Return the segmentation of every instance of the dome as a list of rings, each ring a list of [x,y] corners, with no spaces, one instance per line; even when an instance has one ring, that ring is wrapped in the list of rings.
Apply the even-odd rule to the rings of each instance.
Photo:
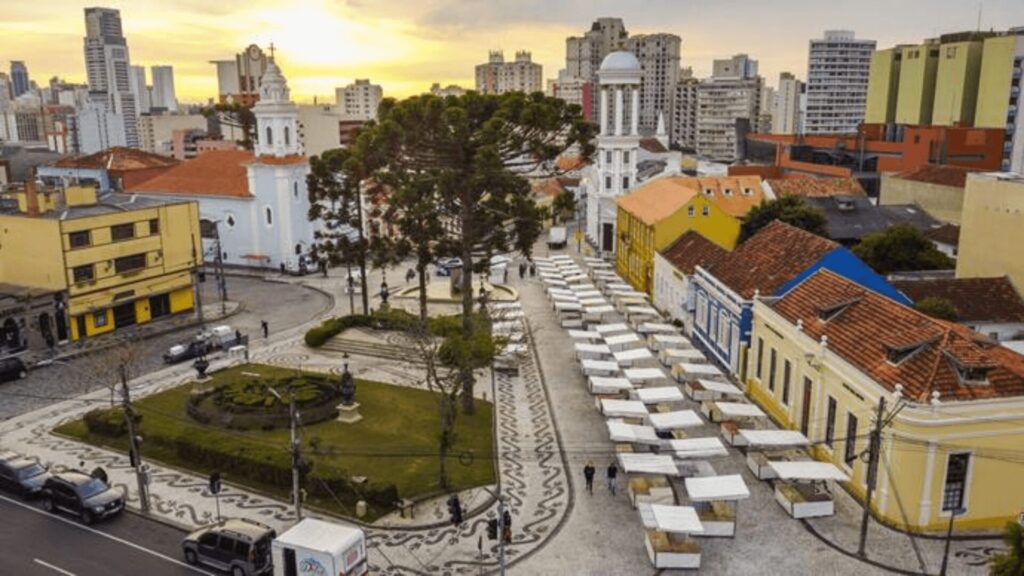
[[[600,67],[600,71],[610,71],[614,70],[629,71],[640,71],[642,67],[633,53],[625,51],[616,51],[608,54],[604,59]]]

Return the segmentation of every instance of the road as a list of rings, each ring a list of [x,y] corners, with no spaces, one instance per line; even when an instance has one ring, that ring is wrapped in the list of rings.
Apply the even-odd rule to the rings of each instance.
[[[0,540],[3,552],[0,556],[0,574],[24,576],[153,576],[197,576],[211,573],[187,565],[181,559],[180,542],[185,533],[127,512],[111,520],[88,527],[67,516],[46,513],[33,504],[0,496]]]

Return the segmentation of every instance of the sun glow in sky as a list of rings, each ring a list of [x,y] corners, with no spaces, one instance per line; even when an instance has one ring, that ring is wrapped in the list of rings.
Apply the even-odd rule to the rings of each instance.
[[[782,70],[806,78],[807,41],[833,28],[853,29],[859,37],[877,39],[880,49],[950,32],[976,29],[979,3],[960,0],[860,0],[853,2],[782,0],[445,0],[117,0],[106,2],[71,0],[0,0],[0,66],[6,70],[9,60],[25,60],[32,78],[42,86],[54,75],[82,83],[85,78],[82,39],[84,32],[83,7],[99,4],[120,10],[133,65],[172,64],[179,101],[203,102],[217,93],[214,60],[230,59],[250,43],[276,47],[277,60],[288,79],[296,101],[310,101],[315,97],[333,101],[334,88],[364,77],[383,85],[386,95],[405,96],[426,91],[433,82],[473,87],[473,66],[486,60],[488,49],[503,49],[509,58],[517,49],[528,49],[544,67],[544,78],[553,78],[565,64],[565,37],[582,34],[598,16],[620,16],[631,34],[669,32],[682,36],[682,66],[692,66],[698,78],[709,74],[712,59],[744,52],[759,60],[761,73],[773,86]],[[983,0],[982,29],[1024,25],[1024,3],[1020,0]]]

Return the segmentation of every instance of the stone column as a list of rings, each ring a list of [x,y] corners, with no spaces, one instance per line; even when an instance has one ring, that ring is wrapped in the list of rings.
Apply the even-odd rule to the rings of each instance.
[[[632,99],[631,116],[631,135],[638,135],[639,117],[639,88],[635,85],[631,90]]]
[[[600,131],[601,135],[608,135],[608,89],[602,86],[600,89]]]
[[[616,88],[615,117],[615,135],[623,135],[623,130],[624,113],[623,106],[624,105],[623,92],[621,86]]]

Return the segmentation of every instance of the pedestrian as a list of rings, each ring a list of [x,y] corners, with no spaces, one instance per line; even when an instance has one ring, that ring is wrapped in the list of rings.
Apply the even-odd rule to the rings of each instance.
[[[321,271],[324,278],[328,278],[328,266],[326,261],[322,261],[320,264]]]
[[[286,273],[286,266],[284,262],[282,261],[280,264],[280,271],[281,275],[285,275]]]
[[[239,346],[242,342],[242,335],[240,331],[241,330],[236,329],[235,334],[235,344]]]
[[[268,338],[269,330],[269,326],[267,321],[265,320],[261,320],[261,328],[265,339]]]
[[[108,483],[108,475],[102,467],[96,467],[90,474],[93,478],[97,479],[106,484]]]
[[[521,280],[524,279],[526,272],[526,264],[522,261],[519,265],[519,276]]]
[[[508,271],[507,266],[503,268],[503,284],[508,284]]]
[[[406,283],[410,283],[416,278],[416,274],[414,270],[411,268],[407,271],[406,278]]]
[[[536,271],[535,264],[531,261],[529,268],[529,273],[531,278],[535,277]]]
[[[588,461],[583,469],[586,484],[586,488],[587,492],[591,495],[593,494],[593,482],[595,474],[595,468],[592,462]]]
[[[503,528],[503,532],[502,536],[505,543],[510,545],[512,541],[512,533],[511,529],[512,519],[510,512],[506,509],[503,513],[502,522]]]
[[[618,471],[618,468],[614,460],[612,460],[607,469],[607,479],[608,489],[613,497],[616,495],[616,479]]]

